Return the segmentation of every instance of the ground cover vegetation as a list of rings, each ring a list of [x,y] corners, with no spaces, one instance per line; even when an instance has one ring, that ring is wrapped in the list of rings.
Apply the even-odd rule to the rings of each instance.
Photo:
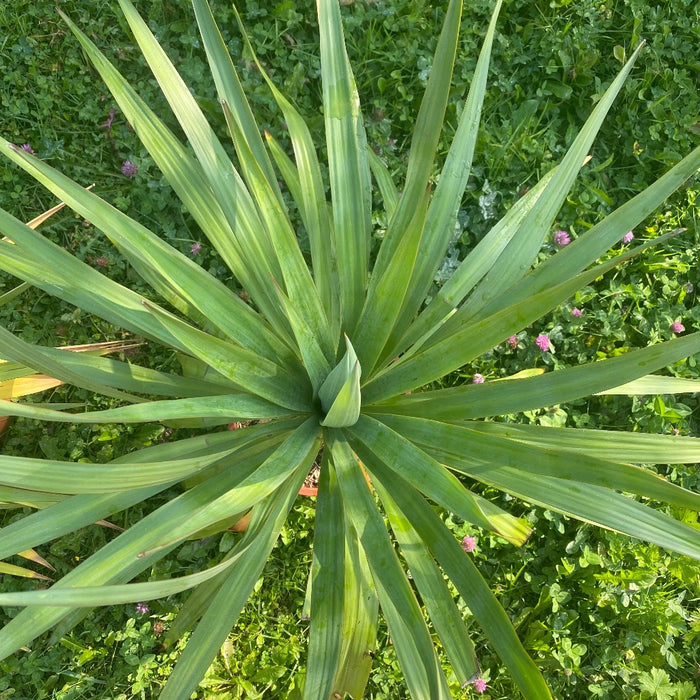
[[[442,283],[500,217],[560,159],[641,37],[648,41],[589,152],[593,156],[560,210],[536,263],[563,252],[603,217],[666,172],[697,145],[700,114],[697,95],[699,19],[693,3],[508,3],[499,19],[471,175],[437,282]],[[471,480],[469,489],[535,527],[527,543],[519,548],[447,512],[436,510],[493,589],[556,697],[692,698],[697,695],[698,568],[689,558],[580,523]],[[2,135],[83,184],[96,183],[98,194],[164,237],[175,248],[216,277],[231,283],[230,271],[169,186],[51,4],[35,3],[29,8],[0,7]],[[617,242],[599,261],[611,260],[640,243],[677,228],[687,230],[585,284],[563,304],[433,385],[442,388],[492,382],[525,369],[558,369],[614,357],[699,330],[697,180],[690,180],[633,230],[634,239]],[[177,634],[164,649],[186,594],[98,608],[52,647],[46,634],[0,664],[0,690],[13,698],[155,697],[162,689],[184,647]],[[302,697],[309,630],[304,607],[314,531],[315,502],[296,500],[251,598],[205,676],[196,697]],[[342,8],[349,58],[354,68],[369,144],[399,182],[403,182],[413,129],[446,9],[419,2],[355,2]],[[291,3],[247,2],[240,11],[260,63],[306,118],[325,164],[316,9]],[[639,433],[697,435],[698,395],[595,396],[503,416],[503,420],[536,426],[615,429]],[[196,434],[197,429],[153,424],[66,425],[19,418],[3,443],[4,454],[97,463]],[[2,305],[3,325],[27,342],[55,346],[129,337],[118,327],[39,290],[30,288]],[[227,129],[189,8],[162,3],[136,3],[220,136]],[[110,3],[63,2],[60,7],[105,50],[133,86],[176,133],[180,132],[123,21]],[[151,293],[132,263],[82,216],[62,213],[43,228],[46,235],[93,268],[144,295]],[[441,164],[454,138],[493,4],[471,2],[464,14],[446,119],[437,149]],[[288,129],[250,53],[246,52],[229,4],[211,3],[259,123],[281,143],[288,144]],[[198,537],[152,565],[141,581],[187,575],[217,564],[238,545],[241,535],[226,532]],[[28,565],[58,580],[115,537],[114,531],[95,524],[36,547],[57,571]],[[26,222],[57,200],[18,168],[2,163],[2,208]],[[379,698],[407,697],[405,676],[387,628],[381,624],[365,696]],[[487,697],[510,698],[518,693],[511,674],[477,624],[469,624]],[[119,527],[130,527],[181,492],[175,487],[109,517]],[[131,362],[180,373],[177,356],[156,343],[129,350]],[[89,402],[91,410],[115,407],[115,400],[64,385],[49,398],[58,403]],[[658,467],[671,483],[697,492],[699,485],[694,466]],[[697,355],[660,369],[665,374],[698,379]],[[457,673],[446,678],[455,697],[478,695],[481,685],[464,683]],[[389,226],[381,196],[372,205],[373,231],[382,233]],[[694,510],[676,505],[660,508],[696,528]],[[35,581],[3,576],[2,591],[37,588]],[[30,510],[6,509],[3,526],[19,521]],[[15,288],[18,280],[3,275],[3,292]],[[443,662],[448,652],[434,636]]]

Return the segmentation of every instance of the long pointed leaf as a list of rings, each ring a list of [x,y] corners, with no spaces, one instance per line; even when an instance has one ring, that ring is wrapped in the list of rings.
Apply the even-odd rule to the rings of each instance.
[[[274,418],[289,415],[291,411],[270,403],[256,396],[246,394],[228,396],[200,397],[175,400],[154,401],[111,409],[81,413],[67,413],[29,404],[20,404],[0,399],[0,414],[4,415],[21,416],[35,419],[69,423],[146,422],[165,421],[183,418],[199,418],[222,417],[227,418],[229,422],[242,419]]]
[[[556,178],[552,179],[522,223],[518,232],[511,240],[492,268],[479,284],[465,305],[463,313],[468,316],[474,314],[489,301],[508,289],[523,277],[535,259],[565,198],[586,158],[603,121],[630,72],[643,46],[643,41],[633,53],[600,99],[559,165]]]
[[[338,318],[340,308],[339,304],[337,271],[330,220],[320,165],[308,126],[299,113],[277,88],[259,61],[246,33],[239,15],[234,8],[241,32],[246,45],[284,116],[296,159],[299,187],[297,199],[309,240],[314,277],[329,323]],[[336,338],[340,330],[339,326],[331,328],[331,336]],[[273,146],[273,154],[279,165],[281,159],[278,151],[276,156]],[[275,141],[266,133],[267,140],[270,145]]]
[[[622,238],[625,233],[633,229],[652,213],[679,187],[700,168],[700,147],[698,147],[651,185],[607,216],[603,220],[538,266],[515,287],[490,302],[477,313],[479,318],[485,317],[513,302],[524,298],[573,276],[592,263]]]
[[[341,696],[345,693],[354,698],[363,697],[372,666],[373,652],[376,644],[379,604],[369,565],[357,533],[346,515],[345,522],[345,571],[343,609],[341,659],[334,685],[335,689]]]
[[[413,697],[441,699],[449,697],[446,681],[433,647],[427,627],[416,600],[394,551],[383,521],[370,494],[366,481],[347,443],[334,431],[330,436],[329,441],[333,462],[344,497],[344,501],[349,517],[358,533],[370,565],[383,612],[389,627],[397,654],[405,674],[405,680]]]
[[[471,493],[448,471],[400,433],[394,431],[387,425],[369,417],[362,416],[355,426],[350,429],[351,434],[386,464],[393,465],[423,493],[432,500],[470,522],[482,528],[493,531],[515,544],[523,544],[530,533],[530,527],[505,513],[500,516],[491,518],[483,512]],[[382,416],[382,419],[388,422],[388,417]],[[411,419],[404,419],[408,424]]]
[[[394,326],[404,302],[414,268],[417,264],[418,251],[423,233],[430,178],[448,99],[457,46],[462,6],[461,0],[450,0],[438,42],[430,75],[417,118],[407,165],[406,181],[395,211],[390,221],[374,266],[363,311],[356,330],[356,338],[362,364],[370,375],[382,349]],[[429,254],[441,254],[431,240],[432,246],[428,248]]]
[[[411,523],[423,541],[428,544],[435,557],[473,613],[495,650],[502,659],[526,698],[536,698],[544,700],[552,697],[540,672],[525,650],[508,616],[489,588],[471,559],[467,556],[451,533],[426,501],[408,482],[386,467],[381,461],[372,462],[372,477],[378,479],[396,502],[405,516],[410,516]]]
[[[280,204],[279,197],[279,189],[275,181],[274,188],[267,180],[251,149],[231,113],[228,105],[224,102],[223,109],[241,162],[262,219],[268,230],[289,297],[305,322],[313,331],[326,356],[330,360],[334,358],[335,349],[326,317],[316,286],[302,254],[294,230],[287,214]]]
[[[397,319],[396,326],[400,334],[422,303],[445,255],[453,233],[458,209],[468,182],[476,143],[486,85],[491,53],[501,2],[497,1],[494,8],[460,119],[428,211],[409,290]]]
[[[339,665],[342,646],[343,605],[344,590],[338,583],[346,578],[345,563],[345,548],[338,545],[345,540],[345,514],[336,476],[329,465],[327,455],[320,472],[313,552],[309,648],[304,693],[305,700],[314,700],[331,697]]]
[[[645,469],[621,462],[619,458],[609,459],[586,454],[583,450],[566,449],[566,437],[560,436],[558,444],[552,440],[545,446],[510,438],[507,430],[480,432],[478,423],[467,426],[447,424],[421,419],[388,416],[383,419],[390,425],[408,435],[425,449],[435,448],[463,456],[463,463],[473,462],[477,464],[487,462],[516,468],[522,472],[555,477],[640,495],[685,508],[700,510],[700,494],[680,487]],[[579,431],[567,430],[574,433]]]
[[[15,336],[4,328],[0,327],[0,352],[4,359],[12,360],[20,364],[25,363],[33,368],[62,382],[67,382],[74,385],[123,400],[132,401],[142,401],[139,397],[119,391],[72,370],[60,363],[47,356],[41,348],[28,343]]]
[[[191,640],[180,657],[160,697],[164,700],[179,700],[195,691],[211,662],[244,606],[264,567],[298,491],[308,471],[308,463],[301,462],[301,467],[290,476],[283,488],[269,498],[256,509],[250,526],[237,548],[244,549],[237,565],[222,583],[194,632]]]
[[[143,298],[134,292],[114,282],[67,252],[4,211],[0,208],[0,231],[10,237],[15,245],[0,241],[0,267],[29,282],[33,285],[80,308],[142,336],[154,338],[181,349],[176,340],[165,332],[145,311],[141,304]],[[6,142],[0,138],[0,151],[5,151]]]
[[[442,573],[436,565],[427,547],[411,524],[409,519],[402,514],[388,493],[378,482],[375,486],[388,514],[392,529],[425,605],[429,617],[444,647],[458,680],[462,686],[466,685],[478,672],[475,650],[467,632],[462,615],[452,600],[452,595]]]
[[[618,265],[626,258],[637,254],[648,246],[642,245],[608,262],[601,264],[532,297],[518,302],[487,318],[472,325],[467,324],[459,330],[452,329],[452,334],[413,354],[407,353],[363,388],[364,402],[372,403],[392,395],[404,393],[439,378],[469,362],[495,346],[513,333],[519,331],[568,298],[578,289]]]
[[[606,430],[556,428],[546,426],[512,423],[481,422],[466,422],[462,424],[485,434],[505,435],[511,439],[546,448],[552,447],[563,450],[577,451],[610,460],[617,460],[642,464],[686,464],[700,462],[700,438],[683,436],[647,434],[639,432],[630,433]]]
[[[391,358],[414,344],[419,347],[452,315],[473,288],[493,265],[541,194],[556,170],[552,169],[539,182],[511,207],[503,217],[475,247],[462,262],[432,300],[391,350]],[[401,328],[400,322],[396,327]]]
[[[129,581],[168,553],[172,548],[161,549],[151,556],[143,551],[172,531],[172,522],[185,522],[206,503],[232,488],[254,470],[267,453],[268,445],[278,443],[280,438],[273,433],[265,440],[257,440],[248,451],[236,456],[235,471],[228,463],[227,468],[160,507],[103,547],[56,583],[54,587],[63,587],[123,583]],[[29,607],[22,611],[0,631],[0,658],[4,658],[60,621],[59,636],[65,633],[86,614],[81,609],[76,612],[70,608]],[[140,451],[146,453],[176,454],[178,443],[160,445]],[[236,431],[222,434],[223,442],[236,442],[248,436],[238,436]],[[193,445],[202,445],[205,451],[208,435],[190,440]],[[250,434],[271,432],[270,424],[264,424]],[[125,457],[137,463],[139,452]],[[6,528],[0,531],[0,542],[5,534]],[[29,516],[37,519],[43,512]]]
[[[244,346],[267,357],[277,360],[283,346],[257,314],[232,291],[189,258],[171,247],[143,226],[39,159],[29,156],[16,158],[16,162],[75,211],[101,229],[126,258],[143,270],[149,270],[147,281],[155,281],[156,290],[166,295],[172,293],[198,312],[199,316],[216,320],[227,335]],[[287,350],[283,356],[290,357]]]
[[[112,65],[85,35],[66,16],[62,15],[112,92],[118,104],[178,196],[234,274],[253,295],[263,312],[270,318],[275,318],[276,309],[266,287],[268,280],[256,275],[256,270],[246,263],[244,253],[216,197],[207,184],[203,170],[196,160],[149,107],[141,99]]]
[[[274,185],[276,181],[275,173],[266,150],[257,124],[223,38],[216,24],[207,0],[193,0],[192,4],[212,75],[221,102],[227,104],[247,142],[256,161],[260,166],[269,185]]]
[[[306,411],[310,409],[310,388],[301,381],[299,375],[295,375],[266,360],[248,351],[195,328],[174,316],[150,304],[145,304],[167,331],[179,340],[189,353],[203,361],[224,376],[228,378],[240,389],[254,392],[267,400],[293,410]]]
[[[605,395],[619,394],[624,395],[676,394],[677,393],[696,393],[700,392],[700,380],[657,375],[647,375],[634,380],[597,393]]]
[[[700,351],[700,331],[642,349],[633,351],[621,356],[528,378],[507,380],[420,393],[399,397],[380,407],[366,406],[365,410],[369,413],[381,412],[400,413],[431,418],[438,420],[455,420],[486,417],[529,410],[563,403],[613,388],[671,364]]]
[[[333,215],[343,326],[346,332],[352,331],[359,316],[367,280],[371,224],[371,190],[370,173],[367,158],[367,141],[359,105],[359,98],[345,48],[339,4],[334,0],[317,0],[320,40],[321,69],[323,90],[323,101]]]
[[[244,264],[248,265],[256,281],[250,292],[280,333],[287,328],[284,318],[275,302],[275,294],[271,279],[282,283],[282,275],[268,231],[262,222],[247,188],[197,104],[191,93],[145,23],[128,0],[120,0],[120,6],[137,42],[170,106],[187,136],[201,166],[203,173],[230,225],[240,248]]]
[[[213,464],[229,454],[227,451],[202,457],[139,464],[137,468],[130,464],[114,463],[97,465],[88,463],[29,458],[0,455],[0,483],[13,487],[38,490],[42,489],[68,494],[90,494],[107,493],[138,488],[180,480]]]
[[[548,476],[542,476],[490,463],[479,467],[462,464],[460,457],[443,455],[453,468],[460,469],[471,476],[516,496],[526,501],[605,528],[610,529],[700,560],[700,532],[686,524],[607,488]]]
[[[318,422],[315,418],[310,418],[297,428],[255,471],[236,483],[234,487],[206,504],[194,515],[186,521],[173,526],[170,532],[147,550],[144,554],[149,555],[159,549],[169,547],[174,542],[180,541],[215,523],[220,522],[232,514],[243,513],[261,501],[276,490],[303,463],[310,467],[318,453],[320,442]]]

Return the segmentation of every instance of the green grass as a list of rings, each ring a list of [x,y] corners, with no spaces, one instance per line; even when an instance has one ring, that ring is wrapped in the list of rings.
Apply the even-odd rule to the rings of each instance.
[[[560,158],[591,106],[590,95],[601,94],[639,38],[649,43],[595,145],[591,161],[560,215],[559,226],[576,236],[698,144],[700,101],[698,97],[700,18],[696,3],[683,0],[653,4],[640,0],[561,2],[514,0],[503,10],[472,180],[461,210],[451,255],[461,258],[490,225],[479,199],[500,213],[538,178],[541,165]],[[538,527],[522,550],[468,529],[459,520],[448,520],[457,537],[477,536],[476,562],[515,621],[527,648],[543,668],[557,698],[692,698],[698,693],[700,569],[690,561],[609,533],[601,533],[522,503],[520,513]],[[40,1],[20,9],[18,2],[0,5],[0,132],[16,144],[30,143],[38,155],[99,192],[186,251],[201,239],[118,111],[109,129],[102,127],[114,106],[56,14],[53,2]],[[679,227],[688,228],[661,251],[648,253],[586,289],[542,324],[519,335],[517,347],[502,346],[452,377],[455,383],[469,381],[476,371],[491,380],[528,367],[570,365],[617,354],[670,336],[669,324],[679,319],[688,330],[700,330],[698,200],[700,181],[680,190],[663,210],[634,232],[639,239]],[[16,699],[154,698],[177,657],[177,649],[162,650],[162,640],[182,598],[150,602],[147,614],[131,606],[98,609],[54,647],[43,637],[32,650],[0,662],[0,696]],[[298,698],[303,672],[308,627],[300,613],[304,601],[313,507],[300,499],[250,601],[201,688],[200,698]],[[350,58],[356,69],[371,144],[395,172],[402,169],[443,11],[422,0],[358,1],[344,7]],[[279,85],[315,126],[321,127],[319,71],[313,3],[247,1],[241,9],[257,53]],[[516,417],[535,423],[699,434],[698,395],[683,398],[599,397]],[[168,438],[165,427],[51,427],[18,420],[2,445],[10,453],[97,461]],[[116,329],[39,292],[29,291],[0,310],[6,326],[29,341],[55,345],[115,338]],[[222,126],[186,3],[136,2],[215,124]],[[129,79],[155,107],[164,104],[109,2],[66,0],[60,7],[105,46]],[[136,276],[98,232],[67,211],[45,228],[48,236],[92,264],[105,257],[110,276],[133,284]],[[48,194],[17,170],[1,163],[2,207],[27,220],[54,204]],[[478,0],[466,9],[449,124],[457,125],[456,103],[470,77],[490,3]],[[96,525],[45,546],[41,552],[62,575],[111,537],[111,531]],[[151,578],[190,572],[230,548],[234,534],[190,543],[149,573]],[[387,631],[382,628],[367,697],[392,699],[406,697]],[[284,140],[284,125],[256,70],[241,56],[246,90],[267,129]],[[490,698],[513,698],[517,692],[476,627],[473,631]],[[228,3],[212,2],[234,56],[243,50]],[[697,491],[700,478],[694,469],[667,469],[666,477]],[[148,347],[138,349],[154,366],[174,368],[177,360]],[[205,244],[197,260],[225,278],[225,267]],[[672,369],[681,376],[700,377],[700,358],[692,357]],[[543,355],[532,343],[538,333],[548,333],[556,352]],[[143,514],[137,507],[113,519],[119,525],[137,521]],[[125,159],[138,164],[139,174],[131,180],[119,171]],[[79,400],[84,395],[67,387],[55,390],[61,400]],[[17,283],[2,275],[0,294]],[[16,516],[9,510],[0,519],[6,525]],[[695,524],[698,514],[676,514]],[[503,494],[486,491],[488,498],[507,500]],[[0,587],[17,586],[5,577]]]

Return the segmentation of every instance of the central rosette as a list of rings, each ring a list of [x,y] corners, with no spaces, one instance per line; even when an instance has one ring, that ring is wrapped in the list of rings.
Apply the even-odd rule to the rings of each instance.
[[[353,347],[346,335],[346,353],[339,363],[333,368],[324,381],[319,390],[319,397],[324,416],[320,422],[322,426],[340,428],[354,425],[360,416],[361,396],[360,387],[361,367]]]

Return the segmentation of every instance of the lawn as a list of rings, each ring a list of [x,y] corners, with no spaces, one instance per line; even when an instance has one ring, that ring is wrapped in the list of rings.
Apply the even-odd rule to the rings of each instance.
[[[437,288],[497,219],[563,156],[591,109],[640,40],[648,41],[590,153],[592,157],[558,216],[557,229],[573,240],[689,153],[700,141],[700,8],[686,0],[654,4],[637,0],[610,3],[513,0],[504,7],[498,26],[474,165],[447,256],[435,280]],[[700,686],[700,566],[688,558],[593,527],[515,499],[495,489],[474,485],[480,494],[536,526],[528,542],[519,549],[440,510],[455,538],[474,537],[473,559],[503,605],[557,698],[653,698],[671,700],[697,697]],[[174,195],[49,1],[26,6],[10,2],[0,7],[0,133],[94,190],[233,287],[229,271]],[[451,375],[441,386],[496,380],[526,369],[555,369],[613,357],[700,328],[700,232],[698,228],[700,181],[696,175],[659,210],[606,255],[612,258],[640,242],[679,228],[682,232],[580,290],[566,305]],[[59,640],[45,634],[29,649],[0,661],[0,699],[156,698],[183,647],[172,624],[186,594],[143,603],[97,608]],[[309,625],[304,610],[315,512],[313,499],[298,499],[249,602],[199,689],[197,698],[299,698],[304,678]],[[355,70],[370,145],[394,174],[404,172],[412,132],[443,17],[443,2],[354,0],[342,6],[350,60]],[[323,124],[315,9],[310,2],[248,0],[240,9],[253,45],[266,70],[307,119],[318,144]],[[508,421],[557,427],[597,428],[699,436],[699,394],[677,396],[598,396],[504,417]],[[190,427],[49,424],[18,418],[3,439],[4,454],[76,461],[102,461],[196,431]],[[2,324],[26,341],[55,346],[125,338],[122,330],[34,288],[2,298]],[[190,86],[212,125],[225,130],[188,3],[134,2]],[[109,55],[159,115],[165,115],[164,101],[111,2],[66,0],[59,5]],[[43,233],[85,262],[140,292],[146,286],[100,231],[67,210],[43,224]],[[219,0],[211,3],[261,125],[286,145],[287,128],[242,42],[230,6]],[[480,0],[466,5],[441,156],[452,138],[493,3]],[[229,532],[186,543],[151,569],[144,580],[184,575],[218,563],[241,536]],[[34,565],[34,570],[58,579],[114,536],[114,530],[97,524],[47,543],[39,552],[57,572]],[[0,206],[26,222],[56,203],[43,188],[4,160],[0,165]],[[366,698],[407,698],[407,692],[387,628],[381,626]],[[512,699],[519,692],[475,623],[471,630],[487,689],[482,697]],[[129,352],[142,364],[177,372],[176,356],[146,343]],[[115,401],[64,386],[52,390],[50,400],[109,408]],[[168,499],[165,492],[110,519],[114,526],[127,527]],[[700,474],[695,466],[676,465],[661,472],[672,482],[698,492]],[[665,374],[700,379],[700,354],[669,367]],[[44,584],[5,575],[0,590]],[[474,697],[477,690],[448,677],[455,697]],[[673,515],[698,528],[697,513],[675,509]],[[9,293],[19,282],[2,272],[0,294]],[[542,248],[541,261],[559,248],[555,237]],[[3,527],[21,516],[10,508],[0,515]],[[373,225],[381,233],[387,226],[378,206]],[[544,334],[552,344],[544,352],[535,340]],[[17,611],[3,608],[3,621]]]

